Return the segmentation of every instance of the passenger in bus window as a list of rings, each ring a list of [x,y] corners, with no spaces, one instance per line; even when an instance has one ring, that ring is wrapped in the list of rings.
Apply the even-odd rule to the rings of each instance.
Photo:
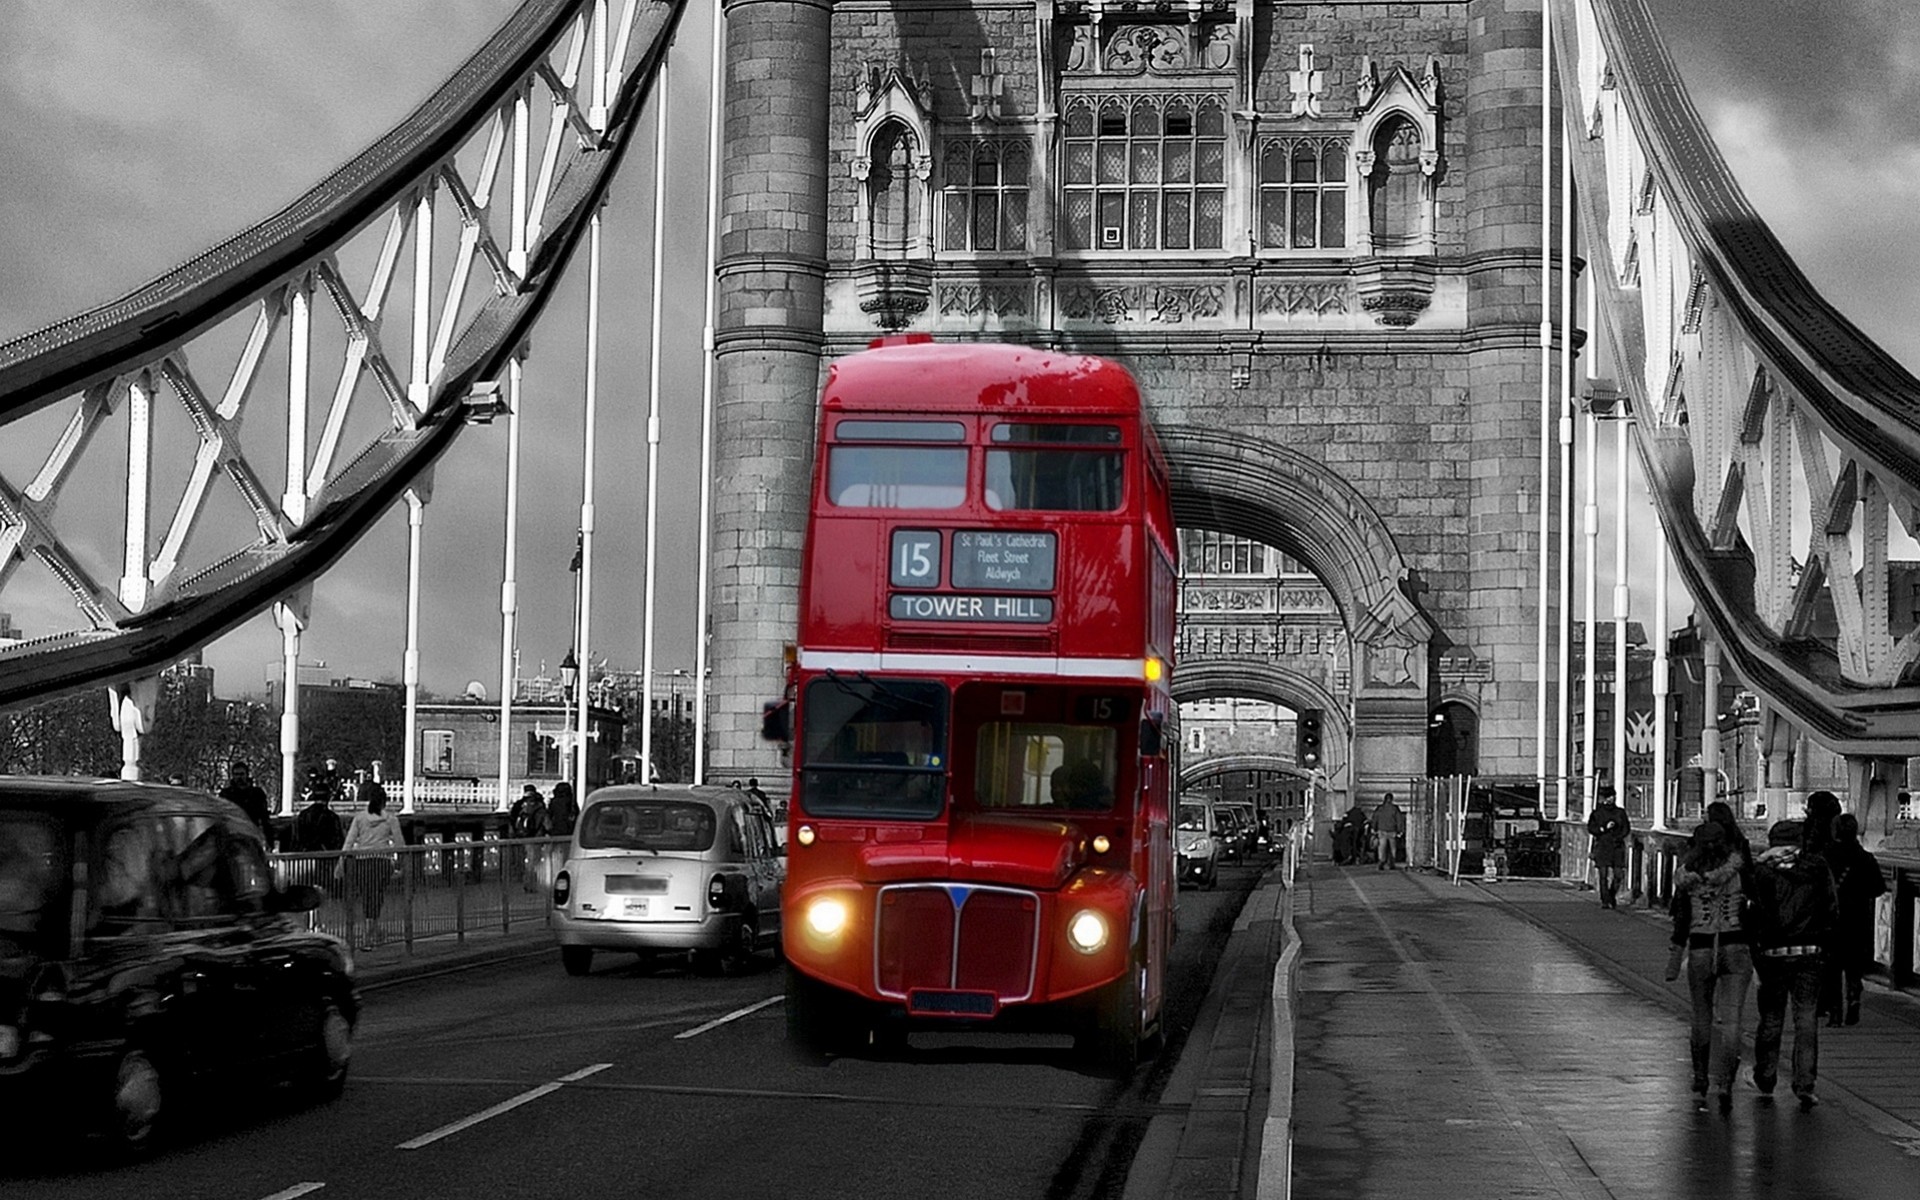
[[[1091,760],[1077,759],[1057,767],[1050,777],[1051,800],[1055,807],[1082,810],[1104,810],[1111,806],[1112,796],[1101,768]]]

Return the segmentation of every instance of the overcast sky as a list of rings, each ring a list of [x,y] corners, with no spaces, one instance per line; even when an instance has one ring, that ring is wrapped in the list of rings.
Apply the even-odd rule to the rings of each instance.
[[[513,9],[511,0],[255,3],[47,0],[10,6],[0,64],[0,341],[112,298],[284,205],[404,116]],[[1910,368],[1920,364],[1920,335],[1911,303],[1920,255],[1920,5],[1900,0],[1650,0],[1701,111],[1754,204],[1827,297]],[[643,145],[627,162],[608,215],[607,359],[603,369],[595,657],[638,666],[651,183],[651,152]],[[497,689],[503,424],[470,433],[438,473],[427,520],[423,682],[453,692],[472,679]],[[572,614],[567,563],[578,518],[582,290],[578,270],[535,336],[529,402],[549,411],[528,446],[521,568],[522,654],[528,673],[565,653]],[[659,666],[691,666],[701,296],[697,285],[675,289],[664,307],[668,342]],[[316,587],[314,622],[303,649],[341,674],[393,678],[400,672],[406,545],[404,517],[392,514]],[[697,4],[681,31],[672,94],[676,144],[694,148],[673,166],[669,276],[697,280],[704,204],[706,17]],[[258,689],[280,642],[262,617],[210,649],[226,693]],[[71,610],[46,587],[14,585],[5,603],[29,635],[72,626]],[[45,420],[0,439],[0,472],[21,487],[46,450]],[[62,506],[113,506],[112,488],[74,486]],[[109,581],[119,573],[109,544],[94,547]]]

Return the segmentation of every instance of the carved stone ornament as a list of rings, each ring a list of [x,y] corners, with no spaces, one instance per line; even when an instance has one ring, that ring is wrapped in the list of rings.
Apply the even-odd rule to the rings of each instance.
[[[1437,269],[1435,262],[1428,258],[1369,258],[1355,260],[1352,266],[1355,290],[1363,310],[1374,314],[1378,324],[1392,328],[1404,328],[1412,325],[1429,305],[1435,288]]]
[[[1192,23],[1184,25],[1164,24],[1129,24],[1112,28],[1111,34],[1095,24],[1075,27],[1067,50],[1066,74],[1165,75],[1226,72],[1235,68],[1235,29],[1231,22]]]
[[[1287,283],[1263,282],[1256,286],[1256,312],[1261,315],[1300,316],[1322,316],[1351,312],[1351,289],[1345,281],[1321,281],[1317,282]]]
[[[928,308],[931,291],[931,264],[892,260],[876,260],[863,263],[855,268],[856,287],[861,311],[872,315],[878,328],[894,331],[906,328]]]
[[[1131,285],[1113,286],[1073,285],[1062,289],[1060,301],[1062,315],[1070,319],[1084,320],[1097,319],[1109,325],[1143,320],[1177,325],[1189,319],[1211,319],[1221,316],[1225,301],[1225,288],[1219,285],[1170,286],[1166,285]]]
[[[984,315],[1000,318],[1015,316],[1023,317],[1029,314],[1029,288],[1020,284],[1000,284],[942,283],[938,289],[938,310],[941,316],[975,317]]]

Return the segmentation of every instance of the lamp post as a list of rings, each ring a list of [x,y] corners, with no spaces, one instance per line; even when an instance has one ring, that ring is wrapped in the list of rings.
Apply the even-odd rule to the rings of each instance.
[[[564,699],[563,704],[566,717],[565,725],[570,731],[573,725],[575,687],[579,674],[579,667],[571,646],[559,664]],[[571,757],[571,739],[563,739],[561,773],[563,779],[570,779],[569,764]]]

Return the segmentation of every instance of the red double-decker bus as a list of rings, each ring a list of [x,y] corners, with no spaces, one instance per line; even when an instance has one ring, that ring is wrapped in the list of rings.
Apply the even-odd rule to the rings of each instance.
[[[1172,933],[1174,881],[1167,732],[1175,622],[1175,536],[1166,463],[1127,371],[1097,358],[1015,346],[938,344],[909,335],[835,362],[825,385],[790,685],[791,711],[775,710],[776,735],[792,733],[794,768],[783,920],[790,1036],[813,1051],[900,1040],[909,1027],[965,1022],[1071,1031],[1083,1053],[1124,1070],[1158,1031]]]

